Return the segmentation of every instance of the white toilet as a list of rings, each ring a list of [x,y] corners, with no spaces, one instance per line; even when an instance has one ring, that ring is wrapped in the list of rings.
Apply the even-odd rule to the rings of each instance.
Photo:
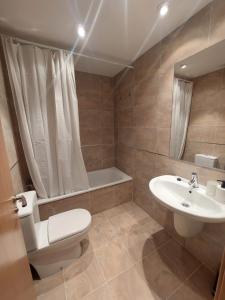
[[[78,258],[82,253],[81,241],[87,237],[87,233],[91,224],[91,215],[86,209],[75,209],[57,214],[44,221],[40,221],[37,199],[37,195],[35,191],[30,191],[19,195],[25,197],[27,205],[23,207],[21,202],[17,200],[18,213],[21,223],[26,247],[30,263],[36,270],[41,278],[46,277],[58,271],[63,267],[69,265],[74,258]]]

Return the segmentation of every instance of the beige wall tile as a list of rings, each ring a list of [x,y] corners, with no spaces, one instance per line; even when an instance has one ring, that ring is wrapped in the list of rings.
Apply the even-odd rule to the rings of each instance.
[[[79,106],[80,109],[100,109],[101,107],[101,80],[99,76],[81,72],[76,72],[77,93]]]
[[[85,193],[71,197],[65,198],[61,200],[50,202],[39,206],[41,219],[44,220],[48,219],[50,216],[73,209],[78,208],[83,208],[89,210],[93,214],[101,212],[114,207],[118,205],[133,200],[133,185],[132,181],[128,181],[130,182],[125,182],[120,184],[109,187],[103,188],[90,192]]]
[[[128,128],[133,126],[134,124],[133,113],[133,109],[123,109],[125,110],[118,111],[117,114],[118,127],[124,127]]]
[[[169,156],[170,134],[170,128],[157,128],[156,141],[156,153],[158,153],[164,155]]]
[[[116,166],[120,169],[126,173],[131,176],[133,176],[134,170],[134,160],[135,150],[132,148],[122,145],[118,145],[116,148]]]
[[[89,210],[91,213],[91,197],[90,193],[85,193],[80,195],[79,195],[52,202],[47,203],[39,206],[40,214],[41,219],[44,220],[49,218],[50,216],[73,209],[79,208],[83,208]]]
[[[82,150],[87,171],[115,166],[115,152],[104,151],[105,145],[110,145],[114,148],[114,102],[113,79],[107,77],[89,74],[81,72],[76,72],[76,79],[79,108],[80,128],[81,142],[82,146],[94,146],[92,147],[83,147]]]
[[[87,171],[91,171],[99,169],[102,169],[102,146],[100,145],[95,145],[91,146],[83,146],[82,149],[83,157]]]
[[[115,149],[114,145],[103,145],[102,148],[102,156],[103,160],[109,159],[113,159],[115,156]]]
[[[92,214],[93,213],[97,213],[116,206],[125,202],[131,201],[132,199],[132,195],[133,191],[132,180],[131,182],[127,182],[109,187],[101,189],[91,192],[92,209],[91,207]]]
[[[124,202],[132,201],[133,199],[133,181],[130,181],[120,184],[114,186],[115,192],[116,203],[118,201],[119,204],[126,203]]]
[[[126,146],[133,147],[135,146],[135,132],[134,128],[121,128],[118,133],[118,143],[122,144]]]
[[[157,136],[157,128],[136,128],[135,131],[135,148],[140,149],[147,150],[151,152],[156,152],[157,148],[156,142]]]
[[[155,73],[156,73],[160,66],[161,58],[161,47],[160,43],[152,47],[151,51],[148,51],[141,56],[134,64],[134,76],[135,82],[139,82],[145,79]]]
[[[101,126],[101,120],[99,117],[101,114],[101,110],[89,109],[81,109],[79,110],[80,128],[100,128]]]
[[[97,145],[101,145],[102,143],[101,128],[81,128],[80,131],[81,145],[84,146],[88,146],[93,145],[93,146]]]
[[[132,107],[134,102],[134,98],[132,88],[131,88],[127,94],[123,95],[122,96],[122,91],[118,88],[119,89],[115,91],[115,105],[117,110],[121,110],[130,108]]]
[[[113,79],[106,77],[102,77],[101,80],[101,92],[102,106],[104,109],[108,109],[113,110],[114,108],[114,92]]]
[[[114,167],[115,165],[115,158],[110,158],[106,159],[103,159],[102,166],[103,169],[108,168]]]
[[[134,200],[165,227],[180,243],[184,243],[183,239],[179,238],[174,231],[172,215],[168,210],[159,205],[149,192],[148,181],[153,177],[165,174],[172,174],[189,178],[194,170],[199,173],[200,182],[205,184],[208,179],[225,178],[224,173],[207,169],[199,168],[190,163],[172,160],[168,158],[169,152],[172,101],[173,73],[174,64],[184,58],[194,54],[225,37],[224,30],[225,23],[224,19],[225,9],[224,0],[215,0],[176,30],[134,62],[135,67],[131,85],[125,80],[123,87],[123,77],[119,75],[115,77],[115,95],[116,107],[119,112],[116,117],[118,144],[116,150],[116,165],[124,171],[134,177]],[[202,92],[202,86],[206,87],[205,92],[193,105],[194,109],[192,118],[193,124],[188,134],[193,143],[200,135],[202,141],[210,138],[214,142],[223,143],[224,109],[224,96],[218,95],[218,90],[221,86],[221,93],[224,93],[224,75],[222,71],[219,77],[217,73],[211,75],[211,83],[207,84],[203,78],[198,83],[197,89]],[[204,230],[204,243],[198,238],[188,243],[188,249],[206,264],[211,252],[215,254],[215,261],[220,261],[221,245],[216,252],[216,246],[211,250],[210,244],[212,238],[216,240],[217,246],[219,240],[223,240],[221,232],[215,229],[210,231],[206,226]],[[215,145],[212,149],[221,155],[221,164],[224,164],[223,147]],[[216,101],[220,110],[211,110],[212,99]],[[210,130],[201,130],[206,124]],[[204,117],[201,116],[204,108]],[[216,85],[211,85],[214,80]],[[133,122],[130,117],[131,111]],[[209,261],[210,267],[213,262]],[[129,128],[124,131],[124,127]],[[197,254],[201,253],[202,257]],[[189,154],[193,157],[193,153]]]
[[[109,187],[97,190],[92,192],[91,194],[92,212],[95,213],[101,212],[107,209],[109,209],[119,204],[119,202],[115,197],[115,190],[114,186],[110,187]]]
[[[114,143],[114,129],[113,127],[110,127],[106,128],[102,128],[102,141],[103,145],[113,145]]]
[[[150,103],[156,104],[157,97],[159,92],[160,85],[159,78],[156,76],[152,76],[144,80],[138,82],[134,89],[135,106],[136,105],[147,105]]]
[[[110,127],[114,127],[114,115],[112,111],[113,110],[103,110],[102,112],[101,110],[101,114],[97,117],[99,117],[101,121],[101,126],[104,128]]]

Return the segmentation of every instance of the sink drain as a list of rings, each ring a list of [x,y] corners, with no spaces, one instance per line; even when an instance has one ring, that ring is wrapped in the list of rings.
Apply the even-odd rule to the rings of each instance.
[[[181,205],[185,207],[190,207],[190,205],[188,203],[184,202],[182,202]]]

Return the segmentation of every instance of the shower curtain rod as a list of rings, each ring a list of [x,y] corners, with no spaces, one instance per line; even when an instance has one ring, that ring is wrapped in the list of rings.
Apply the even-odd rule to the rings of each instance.
[[[91,56],[74,51],[70,51],[68,50],[55,47],[50,46],[43,44],[38,43],[29,41],[15,37],[12,37],[13,41],[18,43],[28,45],[33,45],[42,48],[54,50],[63,50],[69,53],[72,53],[73,55],[82,57],[106,63],[121,66],[128,69],[134,69],[134,67],[130,65],[128,65],[113,61],[100,58],[93,56]]]
[[[176,76],[177,79],[183,81],[187,83],[193,83],[193,81],[184,79],[177,77]]]

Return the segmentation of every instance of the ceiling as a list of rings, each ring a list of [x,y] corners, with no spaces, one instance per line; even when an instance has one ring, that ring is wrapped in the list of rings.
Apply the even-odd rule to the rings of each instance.
[[[30,40],[67,49],[74,49],[79,52],[99,58],[125,64],[130,64],[138,57],[183,23],[193,15],[209,3],[212,0],[169,0],[169,14],[163,18],[159,16],[159,5],[164,1],[158,0],[37,0],[0,0],[0,26],[1,30],[10,34]],[[76,69],[96,74],[106,75],[111,77],[115,75],[124,68],[123,66],[80,57],[77,60]],[[78,38],[77,31],[78,24],[82,24],[85,27],[87,34],[83,40]]]
[[[176,64],[175,68],[175,72],[176,76],[183,78],[189,78],[189,79],[198,77],[215,71],[220,69],[225,68],[225,41],[222,41],[186,59]],[[181,69],[182,64],[183,65],[187,65],[186,69]]]

